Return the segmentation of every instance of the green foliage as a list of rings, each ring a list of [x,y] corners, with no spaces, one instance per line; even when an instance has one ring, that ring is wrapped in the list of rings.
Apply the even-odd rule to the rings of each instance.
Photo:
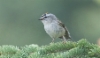
[[[82,39],[77,42],[75,42],[69,41],[65,43],[63,42],[52,43],[48,45],[42,46],[39,47],[39,46],[35,44],[29,45],[27,45],[24,47],[19,48],[15,46],[10,45],[6,45],[0,46],[0,58],[100,58],[100,47],[94,44],[89,43],[86,39]]]
[[[24,46],[26,44],[37,43],[39,45],[43,45],[49,44],[47,43],[51,41],[51,39],[46,33],[44,30],[42,22],[39,20],[38,20],[42,14],[47,13],[45,12],[52,13],[57,16],[58,19],[62,21],[68,29],[72,37],[76,39],[73,39],[76,41],[83,37],[87,38],[90,42],[95,43],[100,37],[100,5],[100,0],[0,0],[0,45],[7,44],[11,44],[19,46]],[[54,41],[57,42],[61,39],[58,40],[58,39]],[[41,38],[42,36],[42,40]],[[45,43],[44,41],[45,39]]]

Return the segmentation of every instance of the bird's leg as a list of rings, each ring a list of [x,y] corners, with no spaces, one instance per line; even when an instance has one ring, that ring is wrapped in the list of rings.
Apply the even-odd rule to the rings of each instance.
[[[52,38],[52,42],[50,44],[54,43],[54,38]]]
[[[54,38],[52,38],[52,43],[54,43]]]
[[[62,37],[58,37],[64,42],[62,43],[66,43],[67,40],[66,39],[63,35]]]
[[[63,35],[63,43],[66,43],[67,41],[65,37]]]

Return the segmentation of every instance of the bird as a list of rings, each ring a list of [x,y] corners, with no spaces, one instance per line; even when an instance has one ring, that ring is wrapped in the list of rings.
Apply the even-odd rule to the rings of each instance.
[[[62,40],[65,42],[67,42],[69,38],[70,40],[71,38],[70,34],[67,28],[55,15],[51,13],[44,13],[46,14],[42,14],[42,15],[39,19],[43,24],[44,25],[44,29],[48,35],[52,38],[52,44],[56,38],[64,39]]]

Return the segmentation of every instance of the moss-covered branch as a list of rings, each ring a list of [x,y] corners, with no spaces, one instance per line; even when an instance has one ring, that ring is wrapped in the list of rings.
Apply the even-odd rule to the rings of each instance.
[[[94,44],[89,43],[86,39],[82,39],[77,42],[73,42],[69,41],[65,43],[62,42],[52,43],[48,45],[42,46],[39,47],[39,46],[35,44],[29,45],[24,46],[26,47],[19,47],[21,48],[14,46],[10,45],[6,45],[0,46],[0,58],[100,58],[100,47]]]

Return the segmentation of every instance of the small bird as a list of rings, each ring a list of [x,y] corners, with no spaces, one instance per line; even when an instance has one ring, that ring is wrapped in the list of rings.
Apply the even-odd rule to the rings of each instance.
[[[65,43],[67,40],[67,39],[71,39],[70,33],[69,32],[63,23],[59,20],[58,19],[54,14],[50,13],[46,13],[42,15],[39,20],[41,20],[44,26],[44,28],[47,34],[52,38],[52,42],[54,42],[54,39],[59,38],[64,40]]]

